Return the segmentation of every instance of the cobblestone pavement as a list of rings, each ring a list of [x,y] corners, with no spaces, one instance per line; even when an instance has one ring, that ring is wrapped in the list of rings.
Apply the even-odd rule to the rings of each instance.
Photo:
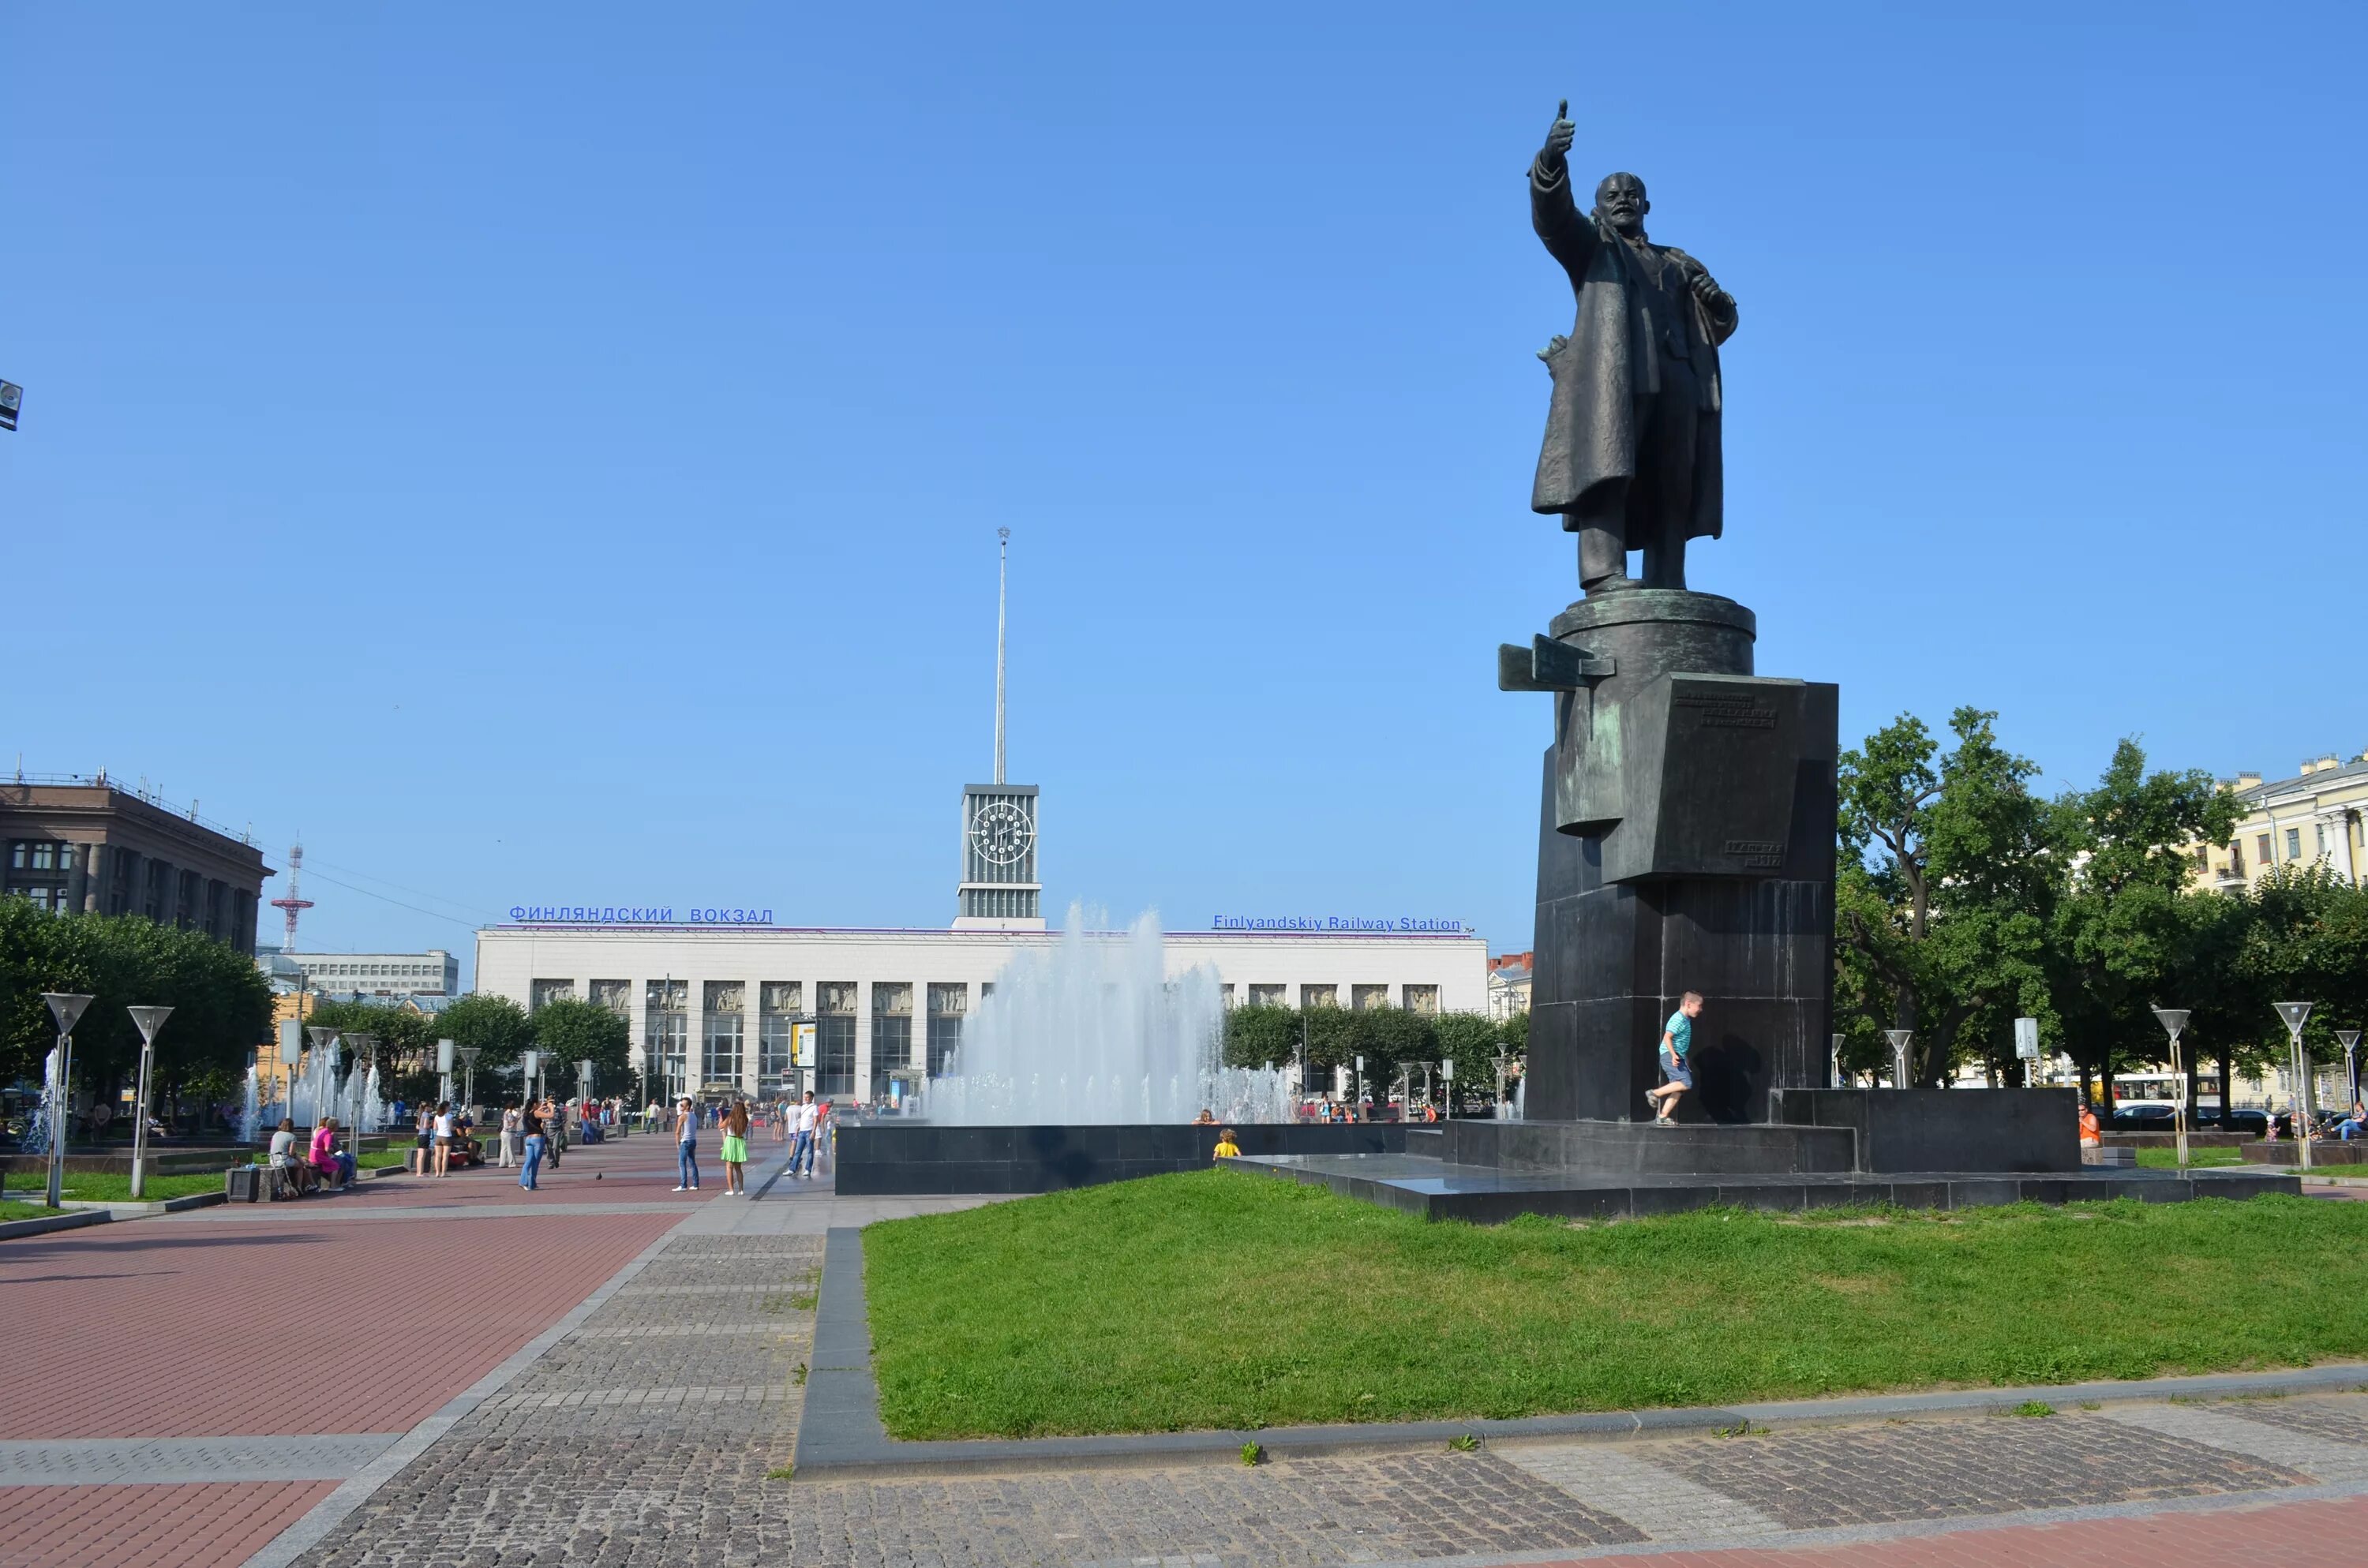
[[[529,1199],[510,1172],[476,1170],[441,1181],[393,1177],[351,1194],[290,1204],[213,1208],[0,1243],[0,1320],[8,1325],[8,1398],[0,1399],[0,1566],[242,1563],[453,1398],[512,1358],[696,1209],[667,1197],[673,1158],[659,1140],[637,1140],[569,1155],[565,1176]]]
[[[2158,1568],[2221,1559],[2234,1541],[2254,1563],[2368,1562],[2368,1547],[2327,1556],[2320,1534],[2368,1529],[2368,1395],[2112,1406],[2040,1418],[1978,1416],[1630,1442],[1560,1442],[1269,1462],[820,1483],[788,1480],[824,1230],[847,1213],[824,1191],[777,1192],[762,1201],[704,1209],[598,1311],[375,1494],[299,1562],[306,1568],[512,1568],[518,1564],[814,1565],[817,1568],[1292,1568],[1453,1560],[1546,1562],[1640,1552],[1721,1565],[2127,1562]]]
[[[1361,1456],[827,1483],[789,1481],[825,1233],[829,1226],[969,1205],[970,1199],[837,1199],[824,1183],[778,1179],[760,1199],[676,1200],[659,1140],[571,1155],[564,1191],[522,1201],[505,1174],[396,1184],[352,1205],[148,1221],[14,1244],[0,1253],[0,1294],[34,1361],[94,1327],[126,1344],[123,1375],[81,1382],[56,1406],[14,1400],[0,1415],[0,1568],[195,1562],[355,1568],[791,1564],[791,1568],[1329,1568],[1333,1564],[1542,1562],[1641,1553],[1721,1568],[2112,1563],[2172,1568],[2238,1555],[2273,1568],[2368,1559],[2368,1395],[2117,1404],[2033,1419],[1979,1416],[1630,1441],[1545,1441]],[[253,1332],[257,1282],[335,1279],[350,1267],[371,1280],[367,1324],[290,1313],[258,1362]],[[271,1369],[333,1364],[347,1398],[284,1397]],[[443,1268],[468,1291],[385,1289]]]

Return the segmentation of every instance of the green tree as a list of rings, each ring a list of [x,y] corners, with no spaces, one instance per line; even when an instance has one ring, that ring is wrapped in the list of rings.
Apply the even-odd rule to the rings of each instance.
[[[2166,1059],[2168,1043],[2150,1010],[2175,992],[2194,931],[2186,906],[2193,844],[2226,842],[2237,812],[2234,796],[2200,770],[2148,773],[2144,751],[2134,739],[2123,739],[2095,788],[2066,793],[2053,804],[2054,839],[2065,869],[2046,946],[2055,1013],[2064,1025],[2066,1044],[2085,1078],[2093,1073],[2107,1101],[2117,1062],[2153,1063]]]
[[[1301,1015],[1297,1009],[1282,1005],[1257,1004],[1230,1008],[1224,1018],[1223,1060],[1227,1066],[1240,1068],[1275,1068],[1296,1061],[1301,1048]]]
[[[1479,1096],[1494,1096],[1497,1056],[1505,1045],[1504,1022],[1479,1013],[1456,1012],[1440,1014],[1431,1023],[1437,1056],[1453,1063],[1454,1081],[1460,1094]],[[1520,1015],[1525,1028],[1527,1014]]]
[[[534,1026],[524,1009],[508,998],[484,993],[473,993],[459,997],[435,1016],[436,1037],[452,1039],[457,1046],[476,1048],[480,1053],[475,1068],[480,1074],[516,1064],[519,1054],[535,1044]]]
[[[586,1000],[568,998],[547,1002],[530,1016],[536,1049],[551,1052],[557,1062],[568,1064],[563,1079],[571,1088],[575,1083],[573,1063],[588,1058],[595,1067],[594,1094],[624,1092],[631,1077],[630,1030],[625,1019],[603,1005]],[[553,1083],[564,1081],[555,1073]]]
[[[2048,835],[2055,819],[2026,786],[2036,766],[1998,744],[1993,712],[1962,706],[1951,717],[1954,745],[1944,755],[1921,720],[1904,714],[1839,758],[1839,860],[1837,882],[1836,1029],[1846,1036],[1845,1061],[1853,1067],[1887,1067],[1892,1057],[1882,1030],[1906,1028],[1916,1036],[1915,1083],[1936,1086],[1959,1062],[1979,1055],[1996,1071],[2011,1057],[2006,1019],[2027,1014],[2047,1018],[2046,918],[2060,874]]]
[[[55,1037],[42,992],[80,993],[94,998],[75,1028],[74,1074],[77,1086],[108,1097],[136,1078],[141,1040],[126,1009],[134,1005],[162,1005],[175,1009],[155,1040],[154,1092],[158,1106],[178,1099],[193,1085],[244,1069],[247,1051],[265,1037],[270,1014],[270,988],[249,957],[200,933],[155,924],[142,917],[44,912],[19,899],[0,899],[0,1077],[37,1076]]]

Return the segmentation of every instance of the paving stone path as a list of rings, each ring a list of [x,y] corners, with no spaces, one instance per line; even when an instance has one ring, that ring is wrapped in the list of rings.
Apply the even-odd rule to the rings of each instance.
[[[0,1417],[0,1568],[200,1563],[282,1568],[513,1568],[564,1564],[833,1568],[1321,1568],[1336,1564],[1548,1562],[1644,1553],[1675,1568],[2138,1563],[2162,1568],[2241,1558],[2252,1568],[2368,1562],[2368,1394],[2116,1405],[2038,1418],[1975,1416],[1628,1441],[1541,1441],[1360,1456],[822,1483],[789,1480],[826,1229],[973,1201],[837,1199],[825,1185],[779,1179],[757,1199],[673,1198],[657,1148],[639,1141],[598,1161],[570,1157],[579,1180],[548,1208],[518,1203],[516,1186],[409,1183],[342,1211],[142,1221],[0,1254],[0,1294],[44,1327],[95,1310],[181,1327],[132,1348],[131,1371],[51,1409],[18,1404]],[[369,1346],[327,1381],[351,1398],[320,1400],[250,1333],[251,1279],[359,1266],[380,1285],[305,1353]],[[460,1258],[466,1289],[420,1300],[381,1288],[393,1263]]]
[[[1980,1416],[1651,1441],[1576,1441],[1235,1464],[818,1483],[788,1480],[825,1229],[845,1214],[827,1195],[777,1191],[762,1201],[688,1221],[634,1278],[516,1381],[452,1429],[298,1562],[305,1568],[513,1568],[513,1564],[755,1565],[830,1568],[1260,1568],[1713,1552],[1716,1562],[1861,1560],[1868,1562],[2097,1561],[2084,1530],[2152,1528],[2180,1509],[2204,1520],[2146,1553],[2152,1568],[2185,1562],[2178,1542],[2247,1540],[2248,1562],[2278,1563],[2283,1528],[2228,1509],[2328,1508],[2354,1532],[2368,1522],[2368,1395],[2133,1405],[2037,1418]],[[1978,1540],[1989,1555],[1952,1557]]]

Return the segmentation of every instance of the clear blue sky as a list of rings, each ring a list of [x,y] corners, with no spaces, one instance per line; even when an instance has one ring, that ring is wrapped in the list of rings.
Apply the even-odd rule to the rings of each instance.
[[[952,916],[959,786],[989,769],[995,528],[1013,528],[1011,777],[1043,786],[1047,893],[1200,926],[1214,913],[1442,914],[1526,947],[1544,699],[1494,692],[1494,645],[1530,635],[1576,593],[1568,538],[1525,509],[1547,387],[1532,351],[1570,320],[1568,286],[1529,233],[1521,175],[1561,97],[1571,98],[1582,175],[1634,168],[1651,184],[1653,234],[1701,256],[1742,306],[1727,360],[1728,539],[1696,548],[1693,582],[1759,610],[1761,672],[1839,681],[1846,740],[1901,711],[1986,705],[2054,785],[2089,779],[2125,733],[2164,763],[2232,772],[2368,744],[2359,681],[2362,9],[2355,6],[10,6],[0,11],[0,375],[27,386],[24,429],[0,440],[9,622],[1,740],[34,771],[110,767],[284,845],[299,829],[323,869],[461,925],[314,879],[305,946],[468,945],[465,924],[522,902],[760,903],[793,923],[939,925]]]

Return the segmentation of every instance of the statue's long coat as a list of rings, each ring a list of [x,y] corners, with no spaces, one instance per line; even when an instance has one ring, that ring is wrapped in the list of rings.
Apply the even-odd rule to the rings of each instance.
[[[1577,210],[1566,167],[1549,182],[1535,165],[1531,175],[1533,224],[1542,241],[1569,276],[1577,299],[1577,316],[1567,340],[1546,359],[1554,383],[1533,490],[1532,510],[1542,513],[1572,513],[1590,489],[1607,481],[1635,477],[1638,399],[1659,390],[1659,361],[1642,291],[1648,286],[1634,276],[1627,246]],[[1690,290],[1681,303],[1690,315],[1690,354],[1701,393],[1693,507],[1686,537],[1717,537],[1723,530],[1723,462],[1719,427],[1721,395],[1717,346],[1736,329],[1732,306],[1713,314]],[[1682,252],[1667,247],[1691,278],[1706,270]]]

